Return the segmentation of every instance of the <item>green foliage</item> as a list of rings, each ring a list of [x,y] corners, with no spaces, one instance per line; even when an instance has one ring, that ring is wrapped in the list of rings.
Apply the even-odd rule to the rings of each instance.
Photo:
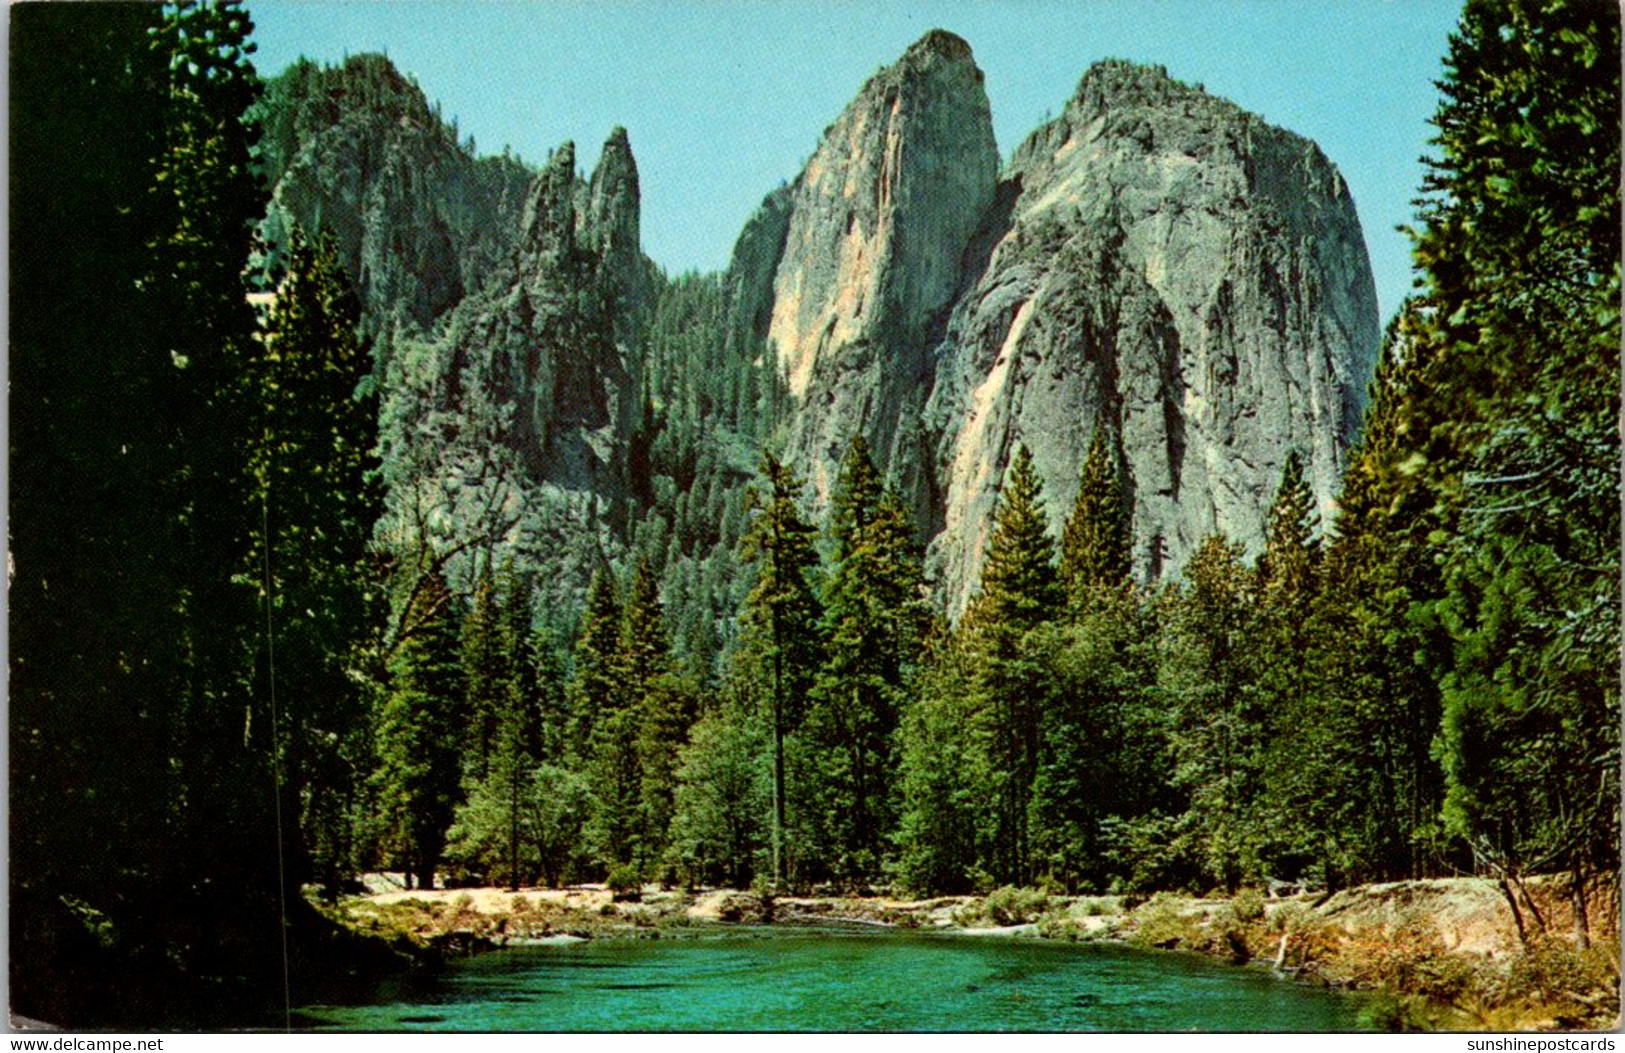
[[[648,685],[641,703],[642,721],[636,744],[640,777],[638,812],[638,841],[643,867],[653,876],[667,877],[671,874],[669,844],[675,811],[681,753],[697,716],[700,694],[694,684],[675,674],[663,674]]]
[[[1258,562],[1260,585],[1270,609],[1287,617],[1302,614],[1315,588],[1315,572],[1320,561],[1314,499],[1303,473],[1302,462],[1296,450],[1287,455],[1279,485],[1268,516],[1264,551]]]
[[[1242,924],[1249,924],[1261,922],[1265,919],[1265,901],[1264,894],[1256,888],[1244,888],[1237,893],[1230,903],[1230,911],[1235,921]]]
[[[593,576],[574,653],[574,668],[568,691],[569,718],[568,747],[571,756],[584,757],[589,751],[603,714],[613,706],[619,687],[618,657],[621,626],[621,609],[614,576],[608,567],[600,566]]]
[[[274,925],[279,894],[272,761],[277,738],[253,655],[263,618],[238,578],[259,513],[244,453],[259,430],[262,391],[254,391],[255,319],[242,277],[264,195],[250,168],[255,128],[243,116],[258,87],[250,61],[252,22],[240,4],[49,7],[15,15],[12,32],[16,164],[13,173],[14,302],[9,352],[11,392],[11,578],[12,905],[31,921],[16,934],[13,998],[18,1010],[73,1026],[174,1022],[250,993],[273,976],[245,964],[256,924]],[[306,838],[289,829],[290,883],[304,879]],[[80,904],[107,920],[89,928],[68,904]],[[203,938],[200,918],[232,918]]]
[[[543,866],[542,834],[544,803],[537,801],[537,775],[544,759],[557,756],[558,713],[550,713],[549,700],[562,692],[556,667],[536,661],[525,582],[508,567],[497,583],[482,578],[462,623],[462,681],[465,701],[456,738],[462,745],[462,771],[466,797],[448,834],[448,856],[472,876],[505,880],[512,889],[534,879]]]
[[[966,617],[975,625],[987,627],[987,634],[1000,640],[996,646],[1005,646],[1026,631],[1055,617],[1061,596],[1056,576],[1054,541],[1049,537],[1043,504],[1042,485],[1026,446],[1018,447],[1002,488],[982,572],[981,590]]]
[[[1131,515],[1121,471],[1122,454],[1118,435],[1097,424],[1082,470],[1082,476],[1074,505],[1061,537],[1059,574],[1062,590],[1074,609],[1086,605],[1096,589],[1116,589],[1126,582],[1131,569]]]
[[[642,881],[636,868],[630,864],[618,863],[609,867],[606,883],[615,901],[637,900],[641,898]]]
[[[917,893],[939,892],[960,893],[977,891],[989,859],[988,835],[992,828],[992,782],[985,726],[977,717],[980,706],[973,689],[972,658],[962,637],[936,641],[936,652],[919,679],[918,694],[904,712],[901,734],[899,779],[902,799],[898,829],[896,875],[902,886]]]
[[[240,577],[258,592],[267,644],[255,652],[265,665],[254,672],[253,683],[277,692],[281,705],[275,743],[287,801],[298,807],[312,873],[331,889],[357,863],[358,849],[350,836],[369,736],[357,683],[374,650],[380,617],[378,585],[367,572],[370,532],[381,508],[374,474],[375,402],[361,393],[371,363],[357,335],[359,316],[327,239],[311,248],[296,234],[288,245],[287,272],[279,284],[261,338],[263,352],[245,379],[260,428],[246,449],[259,523],[252,526]]]
[[[886,837],[895,824],[895,736],[917,662],[927,619],[920,555],[906,507],[892,490],[884,489],[861,437],[850,446],[833,498],[829,533],[835,558],[824,601],[825,656],[814,685],[806,726],[812,765],[823,795],[809,810],[829,825],[817,835],[822,844],[819,854],[836,878],[856,882],[878,879],[887,850]]]
[[[687,883],[718,882],[734,888],[749,888],[758,869],[758,856],[768,841],[767,819],[771,802],[771,780],[767,762],[770,739],[749,704],[737,699],[702,717],[693,727],[690,738],[679,754],[668,854],[672,867]]]
[[[1032,631],[1058,615],[1062,595],[1056,575],[1054,543],[1048,534],[1040,482],[1026,447],[1020,446],[1013,459],[1001,493],[983,569],[982,585],[964,619],[976,653],[974,672],[994,796],[998,811],[989,871],[997,882],[1020,884],[1032,878],[1033,864],[1030,819],[1031,795],[1039,761],[1043,711],[1053,695],[1053,683],[1045,675]]]
[[[206,979],[211,991],[260,984],[254,949],[279,923],[275,894],[379,864],[519,884],[603,877],[623,892],[647,878],[761,887],[891,879],[917,892],[990,891],[985,914],[1004,925],[1034,918],[1048,891],[1236,888],[1276,876],[1339,885],[1474,867],[1506,879],[1561,868],[1577,879],[1616,870],[1619,829],[1619,12],[1597,1],[1471,0],[1450,46],[1416,245],[1421,291],[1389,327],[1362,436],[1325,537],[1299,455],[1286,458],[1256,568],[1224,537],[1210,538],[1160,593],[1130,588],[1129,499],[1119,439],[1105,426],[1095,432],[1057,554],[1032,457],[1018,448],[1006,474],[975,600],[956,629],[929,625],[921,554],[908,504],[853,437],[818,544],[794,474],[771,454],[789,399],[761,312],[722,276],[636,274],[636,297],[604,276],[602,240],[570,223],[550,232],[534,282],[446,309],[487,277],[500,290],[518,265],[506,225],[530,172],[511,157],[482,163],[386,59],[361,55],[334,71],[299,62],[257,99],[247,15],[239,5],[24,5],[14,23],[13,275],[12,894],[18,1009],[70,1025],[99,1024],[126,1006],[161,1021],[173,978]],[[1562,946],[1531,911],[1528,956],[1472,975],[1421,955],[1368,964],[1367,974],[1480,1010],[1533,998],[1585,1016],[1573,993],[1609,985],[1607,954]],[[532,354],[547,353],[567,395],[617,387],[615,501],[543,484],[554,424],[512,389]],[[309,185],[309,240],[280,196],[253,247],[264,173],[274,177],[388,157],[372,176],[456,187],[436,203],[371,180],[363,209]],[[1249,950],[1266,919],[1251,887],[1204,922],[1178,902],[1157,899],[1137,918],[1141,942]],[[543,178],[565,219],[581,181],[562,153]],[[256,321],[242,275],[276,292]],[[1398,1001],[1379,1014],[1392,1024],[1426,1016]]]
[[[1406,424],[1418,441],[1418,474],[1437,494],[1442,530],[1429,541],[1444,569],[1443,593],[1429,612],[1453,642],[1453,652],[1437,669],[1444,711],[1437,750],[1446,776],[1445,823],[1481,862],[1497,869],[1608,867],[1618,840],[1619,464],[1618,415],[1620,261],[1618,9],[1602,3],[1545,4],[1500,0],[1470,4],[1451,43],[1435,123],[1439,131],[1415,248],[1429,314],[1421,338],[1429,346],[1424,398],[1413,401]]]
[[[1252,637],[1251,676],[1259,738],[1260,787],[1254,821],[1260,831],[1260,860],[1271,875],[1296,878],[1312,862],[1334,875],[1348,861],[1333,848],[1337,834],[1324,811],[1329,802],[1318,798],[1317,766],[1325,762],[1322,751],[1337,747],[1321,738],[1334,714],[1321,712],[1320,694],[1324,687],[1316,678],[1316,653],[1329,643],[1315,633],[1325,627],[1313,618],[1319,593],[1322,552],[1317,534],[1315,505],[1296,450],[1288,454],[1268,517],[1264,550],[1257,562],[1258,607]],[[1325,783],[1334,783],[1347,775],[1346,771],[1327,772]],[[1325,785],[1325,793],[1340,794],[1332,785]]]
[[[1156,691],[1156,625],[1150,609],[1119,589],[1096,594],[1072,624],[1043,630],[1033,639],[1055,691],[1041,718],[1041,745],[1032,794],[1033,842],[1037,871],[1068,892],[1082,887],[1107,888],[1115,876],[1105,836],[1112,825],[1133,821],[1158,803],[1158,790],[1170,777]]]
[[[1159,683],[1172,709],[1170,735],[1175,762],[1172,784],[1187,797],[1192,837],[1209,879],[1231,890],[1260,875],[1258,851],[1261,831],[1253,824],[1253,812],[1260,798],[1265,727],[1258,711],[1249,664],[1256,598],[1253,577],[1242,563],[1241,547],[1216,534],[1203,542],[1186,567],[1187,584],[1171,604]]]
[[[515,887],[537,883],[555,888],[570,879],[584,877],[582,817],[586,811],[587,788],[579,775],[554,765],[544,764],[532,767],[498,768],[470,791],[447,834],[446,862],[486,881]]]
[[[1135,925],[1129,938],[1131,943],[1146,947],[1172,948],[1194,946],[1202,941],[1202,919],[1194,914],[1187,900],[1160,892],[1134,914]]]
[[[1049,906],[1049,897],[1038,889],[1004,886],[989,894],[983,906],[986,915],[995,925],[1006,926],[1025,924],[1035,921]]]
[[[762,460],[763,488],[753,491],[753,516],[741,542],[741,561],[756,566],[756,580],[740,615],[745,647],[741,659],[766,682],[766,717],[772,744],[771,882],[779,888],[792,866],[794,847],[787,844],[789,787],[786,772],[786,739],[798,730],[806,712],[807,698],[820,659],[819,606],[811,577],[818,565],[812,542],[814,530],[803,518],[799,506],[801,484],[794,474],[768,452]]]
[[[438,583],[417,599],[426,609],[414,620],[418,630],[398,647],[389,666],[390,690],[379,714],[375,737],[378,755],[372,781],[382,851],[423,888],[431,888],[461,793],[461,703],[463,681],[458,660],[458,643],[448,590]]]
[[[462,670],[465,684],[466,756],[462,765],[469,778],[477,781],[484,778],[489,768],[502,713],[511,705],[509,695],[517,670],[512,666],[515,655],[501,631],[496,588],[490,577],[485,575],[476,585],[472,603],[462,621]]]

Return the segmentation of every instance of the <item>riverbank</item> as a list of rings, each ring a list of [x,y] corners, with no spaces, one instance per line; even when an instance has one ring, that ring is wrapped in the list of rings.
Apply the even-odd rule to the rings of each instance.
[[[1581,953],[1568,935],[1573,916],[1563,914],[1564,890],[1551,882],[1530,884],[1542,928],[1521,944],[1511,910],[1496,882],[1461,878],[1371,885],[1335,893],[1269,897],[1249,889],[1232,898],[1199,898],[1163,893],[1151,897],[1049,896],[1035,890],[1001,889],[989,895],[912,900],[883,897],[765,897],[733,890],[675,891],[649,886],[638,894],[618,896],[603,888],[386,890],[344,900],[330,909],[332,917],[355,930],[433,955],[454,955],[507,945],[600,938],[678,938],[733,924],[861,925],[1019,938],[1120,942],[1141,947],[1195,952],[1272,969],[1305,981],[1378,992],[1369,1021],[1373,1027],[1509,1031],[1613,1028],[1619,1022],[1617,898],[1594,904],[1594,947]]]

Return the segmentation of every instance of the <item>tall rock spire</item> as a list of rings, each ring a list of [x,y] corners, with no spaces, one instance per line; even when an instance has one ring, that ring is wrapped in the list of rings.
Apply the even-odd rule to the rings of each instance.
[[[624,128],[616,126],[603,146],[599,162],[590,180],[586,222],[590,241],[603,259],[635,259],[639,252],[640,197],[637,166]]]
[[[898,62],[873,76],[827,132],[792,189],[788,227],[773,283],[773,304],[767,335],[798,411],[792,429],[791,454],[809,473],[820,498],[827,495],[839,456],[851,434],[866,433],[884,461],[891,462],[900,422],[929,382],[927,355],[935,324],[959,287],[961,258],[996,193],[998,157],[983,79],[965,40],[934,29],[907,50]]]

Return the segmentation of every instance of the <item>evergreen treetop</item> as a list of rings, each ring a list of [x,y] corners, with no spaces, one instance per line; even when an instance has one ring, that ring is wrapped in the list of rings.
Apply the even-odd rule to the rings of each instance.
[[[1066,598],[1075,608],[1082,607],[1092,589],[1120,587],[1127,579],[1131,569],[1130,511],[1120,468],[1121,454],[1117,433],[1097,424],[1084,464],[1079,489],[1061,539],[1059,576]]]

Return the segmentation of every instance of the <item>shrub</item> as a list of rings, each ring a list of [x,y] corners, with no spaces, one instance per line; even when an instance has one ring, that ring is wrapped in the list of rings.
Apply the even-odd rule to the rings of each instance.
[[[1037,919],[1047,909],[1049,896],[1041,890],[1005,886],[996,890],[987,897],[983,908],[987,917],[999,926],[1009,926],[1028,923]]]
[[[1087,917],[1098,917],[1115,915],[1121,912],[1121,902],[1117,897],[1109,896],[1081,897],[1073,909],[1073,913]]]
[[[1195,945],[1202,942],[1202,928],[1200,920],[1189,916],[1175,897],[1160,892],[1134,914],[1136,925],[1130,941],[1143,946],[1170,948]]]
[[[1618,987],[1618,959],[1606,950],[1594,947],[1591,951],[1578,951],[1569,940],[1560,937],[1548,937],[1532,940],[1526,952],[1512,959],[1506,981],[1509,996],[1532,995],[1540,1001],[1549,1003],[1567,999],[1581,1000],[1598,993],[1609,995]]]
[[[1230,904],[1232,915],[1237,922],[1247,924],[1262,921],[1265,916],[1265,899],[1262,892],[1254,888],[1245,888],[1238,892]]]
[[[606,884],[611,892],[613,901],[639,901],[641,897],[642,882],[636,868],[628,864],[616,864],[609,868]]]

